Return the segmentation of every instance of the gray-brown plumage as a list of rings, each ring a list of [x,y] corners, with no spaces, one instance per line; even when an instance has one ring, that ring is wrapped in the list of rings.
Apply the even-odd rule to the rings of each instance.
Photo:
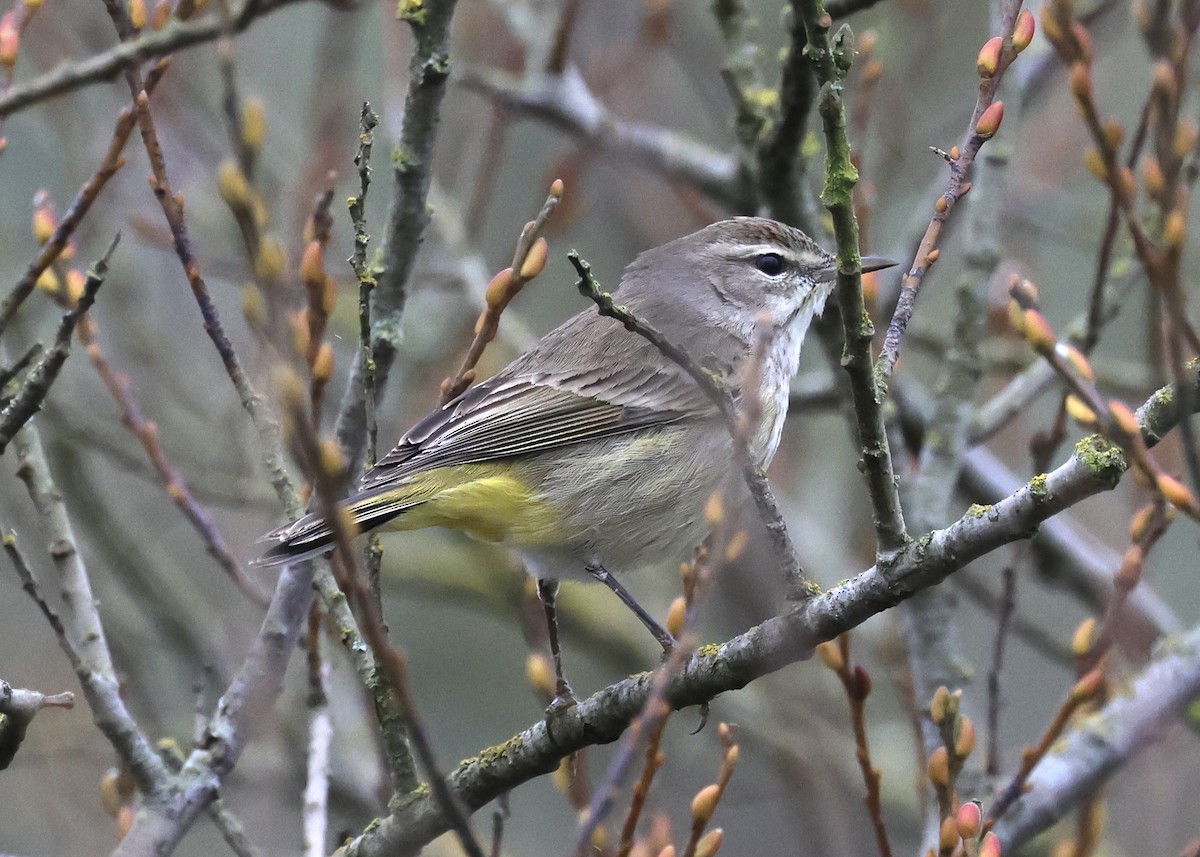
[[[688,375],[641,336],[587,308],[551,332],[502,371],[414,425],[363,479],[360,492],[345,501],[364,530],[386,525],[402,530],[430,523],[403,520],[448,491],[459,490],[493,468],[471,467],[491,463],[514,468],[539,507],[548,507],[559,522],[550,527],[515,514],[512,527],[457,525],[449,509],[438,510],[433,521],[511,543],[525,554],[539,578],[578,574],[589,564],[602,564],[616,573],[655,564],[671,567],[705,536],[701,512],[704,499],[735,476],[728,436],[712,403]],[[758,393],[765,413],[752,451],[763,466],[769,463],[781,434],[790,378],[795,372],[803,334],[831,291],[835,259],[797,230],[764,218],[734,218],[642,253],[627,269],[614,296],[702,364],[736,384],[751,347],[759,314],[768,313],[775,329]],[[261,559],[268,565],[328,549],[329,527],[312,514],[265,537],[278,543]]]
[[[673,571],[707,535],[702,506],[717,489],[725,489],[735,511],[749,500],[719,411],[682,367],[661,354],[648,340],[588,308],[549,333],[495,376],[421,420],[364,477],[359,492],[344,504],[361,528],[457,527],[481,538],[508,543],[519,550],[538,581],[551,632],[560,701],[571,698],[563,677],[554,622],[554,594],[559,576],[589,574],[614,589],[667,649],[673,641],[612,576],[652,566]],[[763,417],[753,435],[750,452],[764,468],[773,456],[783,429],[790,380],[798,366],[800,347],[813,316],[822,310],[835,278],[835,260],[800,231],[764,218],[735,217],[643,253],[626,270],[613,297],[735,388],[735,393],[757,395]],[[324,520],[311,514],[266,536],[276,543],[260,561],[267,565],[328,551],[331,532]],[[764,314],[773,331],[760,373],[760,390],[737,390]],[[870,259],[864,270],[892,264]]]

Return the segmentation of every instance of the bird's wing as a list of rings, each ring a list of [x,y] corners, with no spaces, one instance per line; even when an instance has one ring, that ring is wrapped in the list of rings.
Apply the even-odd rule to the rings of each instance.
[[[646,427],[690,420],[718,418],[718,411],[690,378],[674,365],[664,366],[660,363],[613,371],[607,367],[584,372],[534,372],[500,376],[479,384],[416,424],[362,479],[362,489],[375,488],[433,468],[498,459],[553,449]]]

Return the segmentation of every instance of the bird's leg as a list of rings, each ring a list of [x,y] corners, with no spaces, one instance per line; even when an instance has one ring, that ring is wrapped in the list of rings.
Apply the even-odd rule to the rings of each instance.
[[[665,655],[670,653],[676,645],[676,639],[665,629],[638,603],[627,589],[607,570],[599,564],[588,564],[585,569],[592,577],[603,583],[620,598],[625,605],[633,612],[659,643],[662,647]]]
[[[549,714],[574,705],[576,701],[569,684],[564,675],[559,641],[555,601],[559,585],[558,580],[549,578],[537,580],[538,596],[542,603],[546,619],[549,642],[556,678],[556,687],[555,696],[548,707],[547,712]]]

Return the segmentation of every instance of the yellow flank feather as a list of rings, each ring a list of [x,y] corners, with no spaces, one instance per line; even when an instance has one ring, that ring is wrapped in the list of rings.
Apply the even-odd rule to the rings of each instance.
[[[412,530],[435,526],[461,530],[481,540],[527,546],[554,544],[563,540],[560,517],[550,504],[535,496],[531,488],[511,473],[489,465],[461,465],[453,468],[441,468],[418,475],[410,482],[397,488],[395,499],[406,499],[414,504],[384,527],[390,530]]]

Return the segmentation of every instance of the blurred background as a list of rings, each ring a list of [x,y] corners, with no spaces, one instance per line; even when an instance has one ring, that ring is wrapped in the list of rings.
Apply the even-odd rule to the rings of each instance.
[[[553,46],[563,4],[557,0],[459,0],[430,201],[434,213],[410,284],[401,351],[379,411],[382,448],[431,408],[467,346],[488,278],[510,262],[519,228],[536,213],[553,178],[565,180],[565,199],[549,224],[550,264],[505,313],[500,339],[486,352],[479,374],[486,377],[567,316],[586,308],[564,254],[576,247],[610,288],[638,252],[737,212],[688,183],[480,90],[492,71],[536,81]],[[262,613],[222,572],[167,495],[82,350],[77,348],[36,421],[79,537],[131,709],[148,734],[186,746],[258,631]],[[971,252],[992,247],[1001,259],[984,293],[990,324],[976,405],[1037,359],[1003,321],[1013,273],[1037,282],[1045,315],[1061,331],[1085,309],[1107,210],[1107,190],[1084,169],[1087,141],[1059,63],[1040,33],[1005,79],[1006,122],[981,155],[995,160],[992,175],[955,212],[918,306],[897,376],[917,398],[936,392]],[[357,288],[348,264],[354,235],[343,202],[358,186],[352,162],[363,100],[380,114],[367,222],[377,247],[391,193],[389,153],[401,126],[411,40],[392,3],[363,2],[349,9],[298,1],[265,15],[230,44],[240,98],[261,101],[268,127],[254,182],[269,211],[268,231],[288,249],[288,300],[303,302],[296,268],[313,199],[332,186],[334,223],[326,265],[341,287],[329,328],[337,360],[328,400],[339,401],[357,337]],[[149,167],[135,134],[122,169],[75,235],[73,265],[88,266],[120,230],[123,237],[93,313],[101,345],[159,431],[165,449],[242,563],[258,555],[257,537],[284,521],[249,423],[209,341],[145,178]],[[873,848],[843,695],[837,680],[816,661],[792,666],[714,702],[708,729],[688,710],[670,720],[663,746],[667,760],[650,803],[684,837],[692,795],[715,775],[721,756],[715,721],[738,723],[743,756],[714,822],[725,829],[727,854],[863,855]],[[443,766],[505,740],[541,717],[541,704],[525,681],[524,578],[505,551],[438,530],[385,537],[385,611],[395,642],[408,654],[416,698]],[[875,33],[846,90],[863,177],[864,251],[909,262],[947,177],[941,150],[960,143],[979,89],[974,61],[990,30],[988,3],[883,0],[846,19],[859,38]],[[736,151],[732,103],[721,72],[729,54],[709,4],[690,0],[577,2],[567,62],[613,118],[675,130],[725,156]],[[1044,559],[1004,548],[952,578],[967,703],[982,732],[1003,568],[1017,570],[1017,622],[1000,675],[999,765],[1012,772],[1025,745],[1035,743],[1076,677],[1069,646],[1078,622],[1103,611],[1103,600],[1080,598]],[[212,41],[177,53],[152,102],[171,180],[184,197],[192,243],[226,327],[260,387],[269,391],[270,355],[242,318],[251,276],[237,225],[217,190],[218,167],[232,157],[218,49]],[[796,408],[770,474],[807,572],[826,587],[872,565],[873,530],[839,372],[813,344],[804,356]],[[40,714],[10,769],[0,773],[0,853],[80,855],[111,851],[116,835],[99,799],[100,781],[116,760],[83,706]],[[60,213],[100,161],[129,90],[121,79],[84,87],[11,114],[3,125],[0,278],[15,283],[38,248],[30,228],[35,196],[46,191]],[[921,839],[921,767],[901,626],[889,612],[855,631],[853,652],[875,679],[867,718],[896,853],[912,853]],[[222,794],[265,855],[299,851],[306,685],[298,656],[277,706],[257,713],[257,734]],[[1103,853],[1175,854],[1194,833],[1200,760],[1193,732],[1173,727],[1106,790]],[[568,583],[562,594],[565,658],[575,689],[584,695],[658,662],[657,646],[606,590]],[[335,652],[331,680],[335,728],[330,849],[380,813],[386,799],[370,715],[352,670]],[[1135,126],[1154,73],[1129,3],[1077,3],[1095,41],[1095,90],[1106,115]],[[1137,405],[1165,378],[1147,287],[1134,273],[1128,297],[1093,355],[1102,391]],[[52,633],[6,565],[0,572],[0,678],[44,692],[78,688]],[[14,84],[111,49],[116,40],[101,4],[50,0],[23,33]],[[1128,519],[1149,495],[1132,479],[1069,512],[1069,547],[1087,567],[1113,574],[1128,543]],[[1144,584],[1174,628],[1192,627],[1200,612],[1194,523],[1180,519],[1149,556]],[[704,618],[704,639],[723,640],[782,609],[781,583],[756,556],[724,573]],[[547,777],[512,793],[504,853],[563,854],[577,813]],[[1035,473],[1029,440],[1052,427],[1062,397],[1053,387],[986,443],[1010,491]],[[10,453],[0,464],[0,525],[14,531],[37,573],[49,574],[43,537]],[[753,0],[745,36],[764,82],[775,86],[788,32],[778,0]],[[4,334],[10,356],[51,335],[61,310],[38,291]],[[628,585],[659,616],[679,590],[674,573]],[[1118,687],[1146,657],[1150,640],[1133,633],[1111,666]],[[219,854],[226,846],[203,819],[179,845],[180,855]],[[806,137],[812,211],[819,212],[820,134]],[[1182,469],[1174,438],[1155,452],[1168,471]],[[590,779],[598,782],[612,748],[588,751]],[[881,304],[898,284],[896,269],[874,279]],[[944,526],[985,495],[960,492]],[[1050,461],[1061,462],[1084,431],[1073,427]],[[1026,850],[1048,854],[1072,821]],[[912,473],[912,452],[896,450],[901,480]],[[879,63],[877,83],[864,88],[865,62]],[[266,589],[276,572],[248,569]],[[458,845],[442,840],[429,853],[454,853]],[[1185,284],[1196,269],[1185,253]],[[1131,254],[1123,234],[1115,255]]]

